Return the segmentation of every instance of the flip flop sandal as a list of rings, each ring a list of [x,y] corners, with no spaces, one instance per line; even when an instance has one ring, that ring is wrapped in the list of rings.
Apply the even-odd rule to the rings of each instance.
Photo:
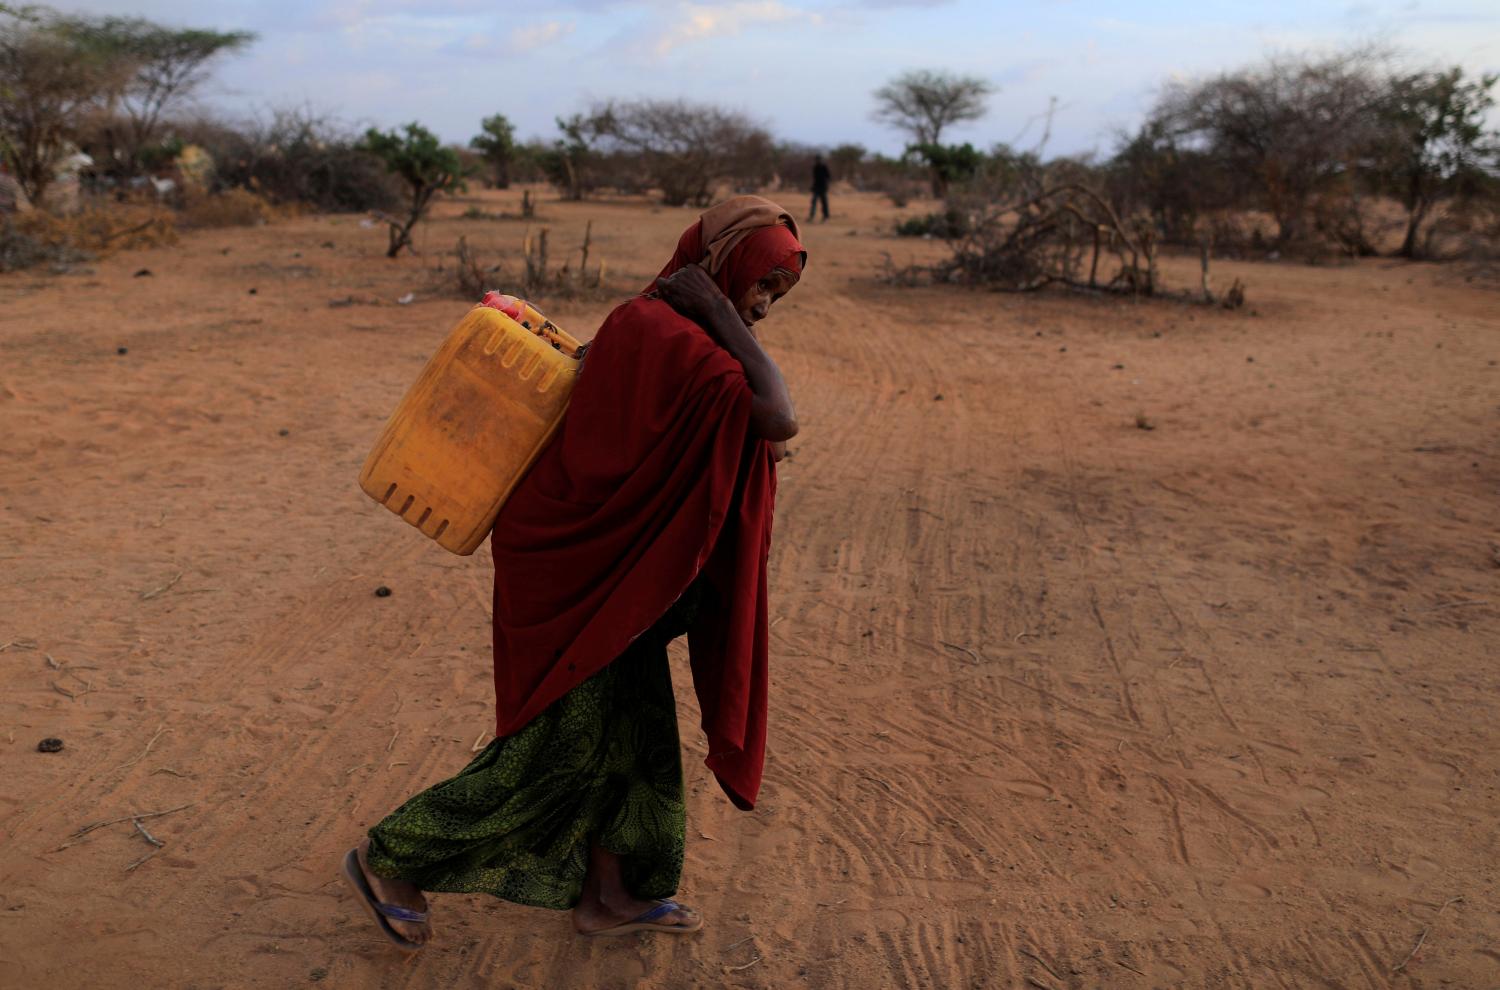
[[[421,912],[380,902],[369,885],[359,864],[357,850],[351,849],[344,858],[342,869],[343,877],[387,939],[407,953],[416,952],[424,947],[423,943],[414,942],[404,937],[392,927],[387,918],[415,924],[427,924],[429,912]]]
[[[699,931],[703,925],[702,917],[695,914],[687,924],[665,923],[658,920],[675,911],[692,911],[671,900],[665,900],[630,921],[610,928],[586,933],[591,936],[615,936],[645,931],[684,934]]]

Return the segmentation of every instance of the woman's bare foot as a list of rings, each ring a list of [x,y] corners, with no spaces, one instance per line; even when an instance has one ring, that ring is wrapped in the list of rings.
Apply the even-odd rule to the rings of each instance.
[[[383,878],[372,872],[367,861],[369,839],[365,838],[356,847],[359,866],[376,899],[384,903],[421,912],[428,911],[428,904],[420,888],[407,881]],[[431,924],[419,924],[387,917],[387,922],[395,932],[413,943],[424,944],[431,938]]]
[[[576,931],[587,935],[628,923],[646,913],[662,902],[635,898],[625,888],[619,856],[596,845],[591,847],[588,871],[585,877],[581,899],[573,910],[573,923]],[[690,908],[680,907],[653,920],[654,924],[680,926],[691,931],[701,926],[701,917]]]

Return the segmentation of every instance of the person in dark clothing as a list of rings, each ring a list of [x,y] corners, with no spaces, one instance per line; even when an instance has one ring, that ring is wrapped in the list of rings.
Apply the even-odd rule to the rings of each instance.
[[[831,180],[831,172],[820,154],[814,159],[812,186],[812,196],[808,218],[809,222],[813,221],[819,204],[821,201],[823,221],[827,221],[829,217],[828,191]]]

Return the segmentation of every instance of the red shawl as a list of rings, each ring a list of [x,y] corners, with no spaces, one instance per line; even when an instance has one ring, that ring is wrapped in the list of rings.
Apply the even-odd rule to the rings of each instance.
[[[752,809],[759,790],[765,748],[768,680],[767,566],[776,476],[769,444],[750,435],[751,391],[740,364],[701,328],[659,300],[642,295],[614,309],[593,340],[560,431],[504,505],[491,538],[495,565],[494,633],[498,736],[512,735],[563,695],[620,655],[631,641],[652,626],[701,572],[714,588],[689,633],[692,672],[709,746],[707,763],[736,807]],[[742,231],[713,274],[724,289],[748,286],[777,266],[800,272],[803,251],[788,226],[778,224]],[[709,262],[709,245],[724,229],[709,222],[712,211],[685,233],[666,274],[685,264]]]

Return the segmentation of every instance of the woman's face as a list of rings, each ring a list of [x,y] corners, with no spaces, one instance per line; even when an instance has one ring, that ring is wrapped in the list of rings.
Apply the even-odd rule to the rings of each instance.
[[[772,304],[788,292],[795,284],[796,278],[784,270],[776,269],[752,285],[739,300],[735,301],[737,312],[747,328],[753,328],[754,324],[766,317]]]

